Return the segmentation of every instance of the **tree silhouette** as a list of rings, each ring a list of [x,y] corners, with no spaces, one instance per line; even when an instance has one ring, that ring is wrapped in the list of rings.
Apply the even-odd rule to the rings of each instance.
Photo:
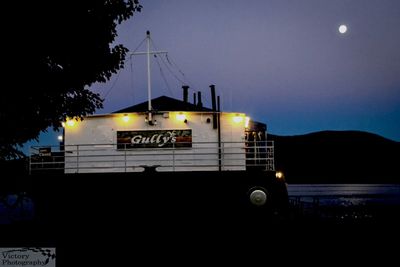
[[[2,72],[4,76],[0,104],[0,121],[2,128],[0,136],[0,159],[6,159],[15,158],[22,155],[18,148],[30,140],[37,139],[41,131],[45,131],[49,127],[58,128],[67,117],[81,117],[92,113],[97,109],[102,107],[103,98],[87,89],[95,82],[105,82],[122,67],[127,50],[122,44],[112,44],[117,35],[116,26],[129,18],[136,12],[140,12],[142,7],[137,0],[87,0],[83,1],[63,0],[55,1],[6,1],[7,5],[1,9],[10,15],[2,18],[3,32],[3,44],[6,48],[2,50]]]

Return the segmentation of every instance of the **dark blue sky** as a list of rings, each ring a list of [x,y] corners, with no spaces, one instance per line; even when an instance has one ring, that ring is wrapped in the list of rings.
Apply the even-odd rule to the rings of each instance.
[[[153,97],[165,95],[181,99],[181,84],[170,72],[190,85],[193,90],[201,90],[209,106],[209,84],[215,84],[222,101],[223,110],[246,112],[254,119],[267,123],[269,132],[280,135],[297,135],[323,130],[358,130],[372,132],[400,142],[400,0],[220,0],[147,0],[142,0],[143,10],[117,28],[119,35],[115,43],[121,43],[131,50],[135,49],[145,37],[146,30],[150,30],[155,50],[167,50],[171,64],[164,58],[152,59]],[[92,89],[106,97],[105,108],[97,113],[107,113],[147,100],[145,56],[135,56],[132,61],[127,61],[124,69],[107,83],[94,85]],[[342,35],[337,30],[342,23],[348,25],[348,32]],[[162,68],[166,83],[163,78],[158,63]],[[145,50],[144,43],[138,51]]]

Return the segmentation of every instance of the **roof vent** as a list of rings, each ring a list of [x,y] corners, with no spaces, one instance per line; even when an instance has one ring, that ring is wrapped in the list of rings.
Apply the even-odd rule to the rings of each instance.
[[[197,106],[200,108],[204,107],[203,106],[202,100],[201,97],[201,93],[202,92],[198,91],[198,99]]]
[[[182,86],[183,92],[183,100],[186,104],[188,101],[188,92],[189,86],[185,85]]]

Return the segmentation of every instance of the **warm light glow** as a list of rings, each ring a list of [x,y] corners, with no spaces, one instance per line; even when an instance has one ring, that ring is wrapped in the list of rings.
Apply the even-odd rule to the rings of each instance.
[[[278,171],[277,173],[276,171],[276,178],[280,179],[284,178],[283,172]]]
[[[245,117],[245,128],[248,128],[249,127],[250,117]]]
[[[114,122],[116,126],[121,128],[122,129],[127,129],[138,123],[138,116],[132,113],[124,113],[120,114],[116,114],[116,115],[112,117]],[[144,120],[144,117],[140,117],[143,118]]]
[[[237,115],[233,117],[233,121],[236,123],[240,123],[243,122],[244,118],[243,116]]]
[[[66,118],[65,125],[65,131],[68,132],[74,132],[79,131],[80,127],[81,129],[79,121],[83,120],[82,119],[78,117],[73,118],[69,117],[71,118]]]
[[[186,118],[185,114],[180,113],[176,115],[176,119],[179,121],[183,121],[182,122],[186,120]]]
[[[129,122],[130,118],[126,113],[122,118],[123,121],[125,122]]]
[[[66,123],[68,125],[66,126],[73,127],[75,124],[75,120],[73,119],[68,119]]]
[[[65,123],[65,122],[62,122],[61,124],[64,129],[66,124]]]
[[[346,33],[348,29],[346,25],[340,25],[338,29],[341,34],[342,34]]]
[[[63,141],[63,136],[62,135],[58,135],[57,139],[60,141]]]

